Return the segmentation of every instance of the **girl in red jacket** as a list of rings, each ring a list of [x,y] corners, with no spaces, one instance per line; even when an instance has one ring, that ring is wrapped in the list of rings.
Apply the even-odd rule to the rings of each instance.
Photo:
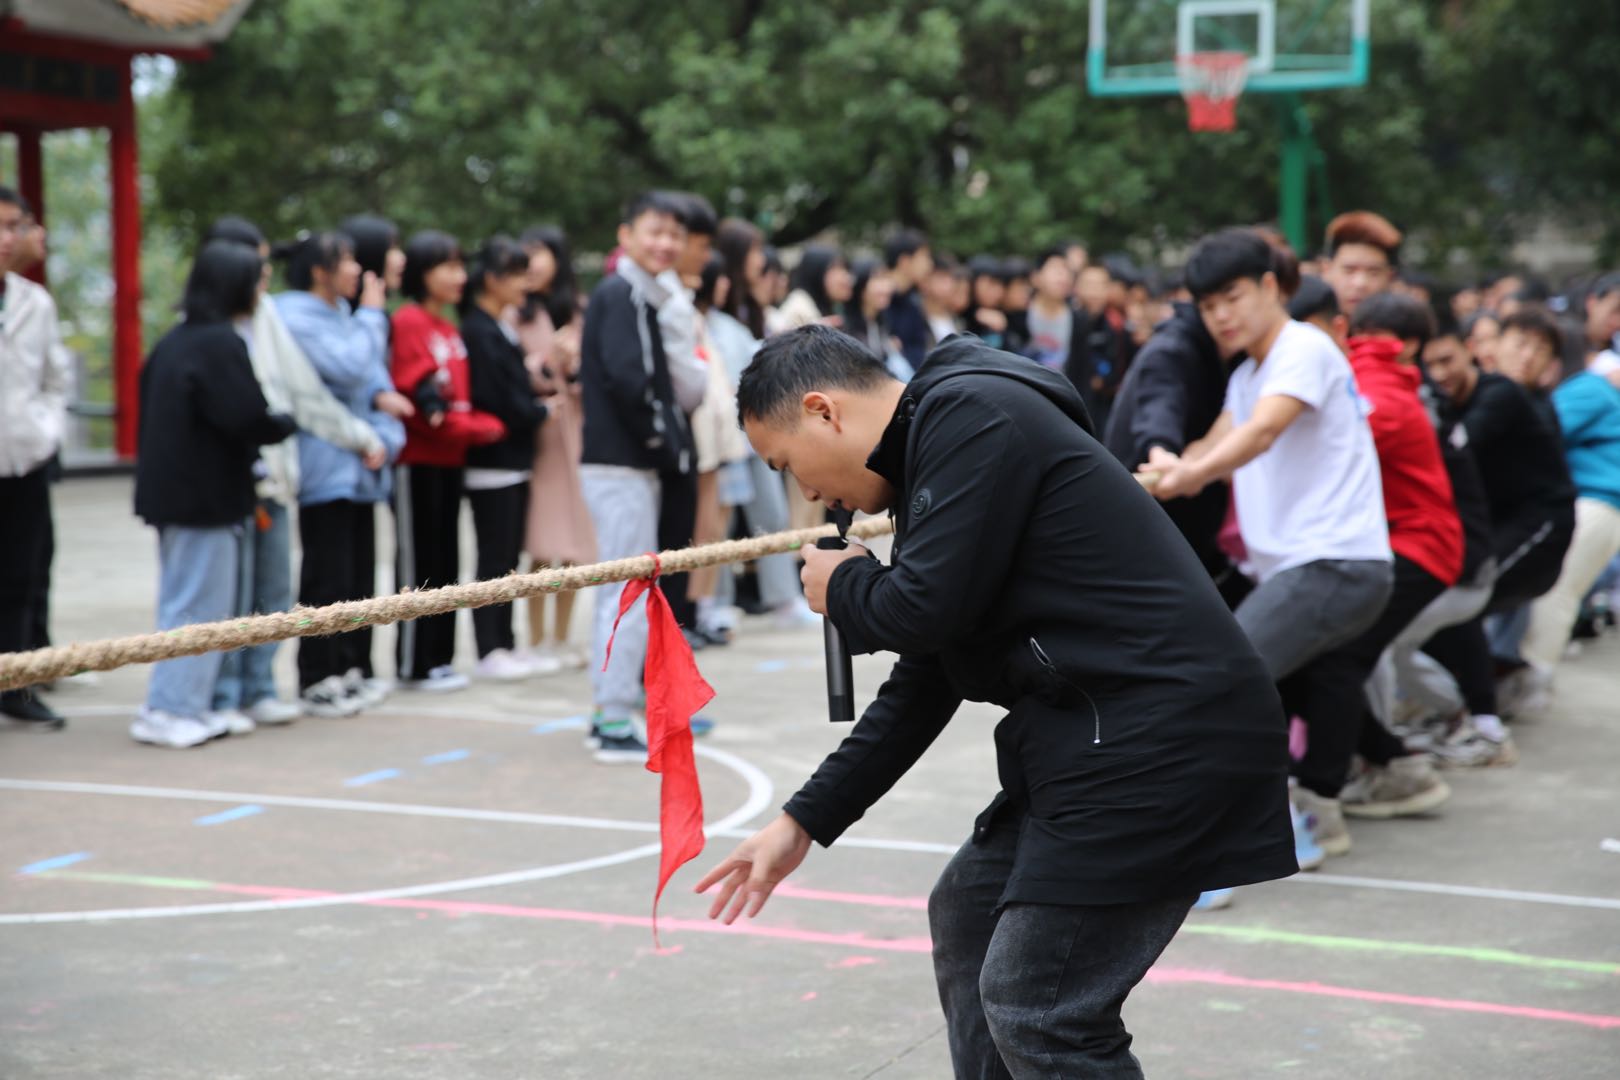
[[[458,525],[467,449],[500,441],[506,433],[500,419],[471,407],[467,350],[457,329],[444,315],[460,299],[468,278],[457,240],[444,233],[430,230],[414,235],[407,244],[401,291],[409,300],[392,318],[391,373],[397,389],[415,402],[417,414],[406,421],[407,441],[398,461],[394,497],[397,537],[396,583],[400,588],[430,588],[457,583],[459,563]],[[455,614],[449,613],[402,623],[397,644],[398,675],[404,688],[441,692],[465,688],[468,678],[453,671]]]

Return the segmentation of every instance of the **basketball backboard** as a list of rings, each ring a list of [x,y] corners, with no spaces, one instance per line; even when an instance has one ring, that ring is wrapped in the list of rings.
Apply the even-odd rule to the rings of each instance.
[[[1199,53],[1240,52],[1249,58],[1245,93],[1305,91],[1359,86],[1366,82],[1369,61],[1368,28],[1370,0],[1091,0],[1087,71],[1089,92],[1101,96],[1178,94],[1184,89],[1178,74],[1178,59]]]

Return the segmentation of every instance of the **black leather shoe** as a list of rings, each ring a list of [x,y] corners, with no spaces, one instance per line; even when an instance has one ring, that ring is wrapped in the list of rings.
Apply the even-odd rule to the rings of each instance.
[[[37,726],[39,730],[58,730],[66,726],[66,719],[52,710],[46,703],[30,690],[15,690],[0,693],[0,714],[13,720]]]

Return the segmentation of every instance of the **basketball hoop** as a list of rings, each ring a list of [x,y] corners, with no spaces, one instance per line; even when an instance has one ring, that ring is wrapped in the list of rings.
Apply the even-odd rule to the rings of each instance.
[[[1247,54],[1233,51],[1213,51],[1186,54],[1177,57],[1176,66],[1182,94],[1189,107],[1189,131],[1233,131],[1236,125],[1236,106],[1247,81],[1249,66]]]

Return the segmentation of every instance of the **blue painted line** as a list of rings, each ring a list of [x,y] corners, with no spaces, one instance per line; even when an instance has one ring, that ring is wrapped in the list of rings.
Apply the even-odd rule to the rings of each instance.
[[[470,757],[470,751],[465,749],[454,750],[428,756],[422,759],[422,765],[435,765],[459,761]]]
[[[18,872],[22,874],[34,874],[65,867],[87,860],[92,857],[88,852],[78,852],[36,862],[22,867]]]
[[[788,669],[789,665],[787,661],[775,660],[771,661],[765,661],[758,664],[756,669],[758,673],[775,673],[784,671]]]
[[[531,729],[531,733],[538,734],[547,734],[558,731],[579,729],[585,727],[589,721],[583,716],[574,716],[546,722],[537,725]]]
[[[399,769],[393,768],[387,768],[349,778],[344,781],[344,785],[350,787],[362,786],[398,777],[402,775]]]
[[[249,804],[194,819],[194,825],[201,826],[209,826],[224,823],[259,814],[264,812],[264,806]]]

